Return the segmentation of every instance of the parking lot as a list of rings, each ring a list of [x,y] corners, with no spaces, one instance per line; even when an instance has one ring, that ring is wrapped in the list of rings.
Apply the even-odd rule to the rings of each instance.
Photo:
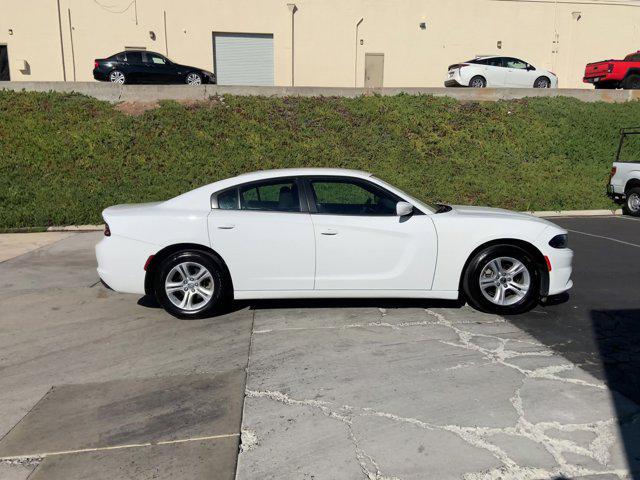
[[[110,292],[97,281],[93,248],[101,233],[66,234],[47,245],[0,263],[0,480],[149,479],[269,479],[599,479],[640,478],[640,221],[628,217],[555,219],[570,232],[570,243],[575,252],[575,285],[569,296],[556,298],[526,314],[508,318],[483,314],[454,303],[374,300],[261,302],[237,306],[229,314],[210,319],[186,321],[170,317],[150,299]]]

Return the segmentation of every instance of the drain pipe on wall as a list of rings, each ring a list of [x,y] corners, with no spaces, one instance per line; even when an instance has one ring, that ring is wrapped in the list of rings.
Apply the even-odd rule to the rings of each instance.
[[[166,11],[167,10],[163,11],[164,25],[164,29],[165,49],[165,56],[169,56],[168,52],[168,48],[167,29],[167,20]]]
[[[58,20],[59,24],[60,46],[61,50],[62,70],[63,74],[63,81],[67,81],[65,61],[64,52],[64,46],[63,37],[62,24],[61,15],[60,0],[57,0]]]
[[[295,14],[298,9],[295,3],[288,3],[287,6],[291,14],[291,87],[295,86]]]
[[[358,60],[358,46],[359,28],[364,19],[363,17],[356,23],[355,34],[355,53],[354,76],[354,88],[357,88],[357,82]]]

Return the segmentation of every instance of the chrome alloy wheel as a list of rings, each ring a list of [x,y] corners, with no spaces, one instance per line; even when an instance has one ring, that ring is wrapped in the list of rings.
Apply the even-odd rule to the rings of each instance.
[[[485,86],[485,84],[482,78],[476,77],[477,78],[473,78],[470,84],[470,87],[475,88],[484,88]]]
[[[545,78],[541,78],[543,79],[538,80],[536,87],[537,88],[549,88],[550,86],[549,81]]]
[[[110,73],[109,78],[110,82],[118,84],[124,84],[125,82],[125,77],[123,73],[119,71],[114,71]]]
[[[628,196],[627,200],[627,204],[629,211],[635,214],[636,213],[640,212],[640,194],[636,193],[632,193]]]
[[[491,260],[482,268],[479,280],[480,289],[485,298],[495,305],[507,306],[516,304],[526,296],[529,290],[531,283],[531,276],[526,266],[520,261],[511,257],[500,257]]]
[[[192,73],[188,74],[186,79],[186,83],[190,85],[198,85],[202,83],[202,79],[201,79],[200,75],[199,75],[195,73]]]
[[[192,262],[183,262],[173,267],[167,276],[165,282],[165,292],[172,304],[181,309],[187,311],[193,311],[201,309],[208,304],[213,295],[215,287],[213,277],[207,268],[198,263]]]

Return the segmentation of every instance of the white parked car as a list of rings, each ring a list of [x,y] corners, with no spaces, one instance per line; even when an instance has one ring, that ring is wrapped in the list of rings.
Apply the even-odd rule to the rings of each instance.
[[[537,69],[532,65],[522,60],[511,57],[487,56],[477,58],[464,62],[452,65],[448,69],[448,73],[445,82],[445,87],[471,87],[476,88],[497,87],[546,88],[557,88],[558,84],[557,76],[553,72]]]
[[[120,292],[155,295],[164,308],[177,317],[197,317],[213,314],[229,299],[318,298],[354,297],[459,299],[460,294],[477,309],[503,314],[518,313],[534,307],[540,298],[570,290],[573,252],[567,248],[567,231],[545,220],[501,209],[439,205],[429,206],[366,172],[338,169],[289,169],[249,173],[214,183],[160,203],[113,206],[104,210],[105,237],[96,247],[99,277],[111,288]]]

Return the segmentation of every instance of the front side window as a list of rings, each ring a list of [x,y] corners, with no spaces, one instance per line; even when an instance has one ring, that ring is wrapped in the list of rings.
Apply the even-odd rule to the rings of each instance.
[[[311,180],[310,183],[315,199],[317,212],[321,214],[378,216],[395,215],[398,199],[393,195],[374,185],[364,182],[344,179],[328,180]]]
[[[255,183],[240,187],[240,206],[242,210],[268,211],[291,212],[300,212],[299,190],[296,182],[291,180],[266,181],[268,182]]]
[[[507,68],[520,69],[526,69],[527,67],[527,63],[521,60],[513,58],[506,58],[506,66]]]
[[[228,190],[217,195],[218,208],[224,210],[238,210],[238,192],[236,188]]]
[[[167,63],[165,58],[153,53],[145,53],[144,56],[144,62],[146,63],[150,63],[160,65],[164,65]]]

